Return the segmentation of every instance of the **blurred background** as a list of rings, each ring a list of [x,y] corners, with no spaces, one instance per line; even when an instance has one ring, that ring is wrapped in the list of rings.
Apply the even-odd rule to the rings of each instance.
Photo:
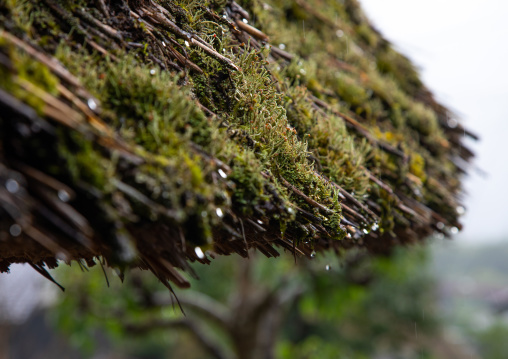
[[[508,358],[508,275],[508,215],[504,206],[508,199],[508,167],[503,158],[508,112],[505,102],[508,98],[508,47],[504,38],[508,32],[508,3],[498,0],[362,0],[362,5],[375,26],[420,68],[423,79],[439,100],[457,113],[466,127],[481,136],[481,142],[471,145],[477,155],[473,170],[465,183],[463,230],[452,241],[434,238],[429,246],[398,250],[392,259],[372,259],[361,253],[350,252],[340,262],[336,255],[318,255],[313,261],[295,260],[289,255],[270,260],[252,253],[249,262],[236,257],[216,258],[211,266],[193,265],[199,280],[193,281],[191,290],[177,291],[178,301],[149,275],[137,271],[129,273],[123,285],[115,273],[97,266],[85,274],[78,264],[51,273],[67,288],[64,294],[29,267],[15,265],[9,275],[0,274],[0,358],[269,358],[266,353],[273,352],[275,358],[349,358],[353,359]]]

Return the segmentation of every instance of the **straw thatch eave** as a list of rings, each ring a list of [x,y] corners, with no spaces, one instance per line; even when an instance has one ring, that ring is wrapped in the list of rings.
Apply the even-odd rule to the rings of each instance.
[[[460,177],[473,153],[462,144],[464,134],[472,137],[423,85],[408,59],[394,51],[388,42],[369,24],[355,1],[335,2],[305,0],[237,3],[225,2],[120,1],[94,1],[64,2],[48,0],[2,3],[0,11],[0,271],[7,271],[11,263],[27,262],[46,276],[44,265],[53,268],[58,262],[76,260],[91,266],[98,260],[121,271],[129,265],[151,270],[159,279],[184,287],[189,284],[175,268],[189,270],[188,261],[209,262],[209,256],[236,253],[246,257],[251,247],[269,256],[278,256],[280,247],[297,256],[312,257],[315,250],[361,248],[384,254],[397,245],[419,241],[436,232],[446,236],[460,228]]]

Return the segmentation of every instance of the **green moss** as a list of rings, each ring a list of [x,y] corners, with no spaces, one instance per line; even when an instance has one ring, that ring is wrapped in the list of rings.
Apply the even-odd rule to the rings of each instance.
[[[102,191],[108,191],[108,179],[106,175],[108,166],[107,161],[93,146],[91,142],[86,137],[76,132],[69,132],[62,129],[59,133],[58,149],[58,153],[65,163],[64,172],[68,172],[75,184],[83,183],[87,183]],[[67,173],[60,173],[61,176]]]
[[[23,28],[44,51],[55,55],[100,103],[100,118],[139,160],[134,166],[118,150],[89,140],[103,134],[83,119],[81,133],[73,134],[59,128],[58,160],[63,161],[74,183],[98,188],[118,201],[105,201],[113,214],[111,222],[134,221],[163,224],[180,229],[192,243],[207,246],[213,234],[225,228],[221,213],[226,213],[229,221],[237,220],[234,213],[261,218],[299,242],[318,237],[317,229],[309,225],[309,218],[317,218],[322,236],[339,239],[344,237],[342,210],[338,191],[324,177],[335,182],[356,199],[355,208],[362,213],[354,218],[360,229],[370,229],[375,223],[375,218],[359,208],[370,205],[381,217],[381,233],[389,233],[395,228],[413,225],[408,214],[400,210],[397,198],[383,188],[395,187],[406,196],[438,209],[442,206],[452,222],[453,218],[451,198],[458,185],[455,181],[456,168],[450,160],[447,141],[434,105],[424,101],[425,91],[409,61],[395,52],[370,25],[355,2],[305,0],[305,4],[288,0],[246,1],[241,3],[252,13],[250,23],[269,35],[272,42],[295,54],[291,61],[279,58],[261,41],[240,45],[220,11],[215,17],[207,8],[223,11],[226,1],[159,1],[170,20],[195,39],[201,39],[240,68],[237,72],[223,59],[209,54],[162,26],[119,17],[114,20],[126,42],[137,45],[125,46],[124,42],[101,35],[98,29],[85,31],[86,23],[76,12],[83,7],[111,25],[86,2],[54,2],[62,11],[48,11],[43,5],[32,11],[32,2],[8,3],[9,11],[30,24]],[[59,80],[44,66],[17,50],[10,54],[15,60],[20,81],[27,81],[53,96],[63,99],[59,91]],[[1,84],[43,115],[45,104],[20,86],[9,72],[8,80]],[[175,74],[168,69],[186,66],[175,58],[175,51],[202,69]],[[214,116],[204,116],[202,105],[214,112]],[[121,183],[135,190],[119,190],[115,184]],[[102,56],[97,45],[114,56]],[[126,206],[122,207],[117,197],[125,198]],[[373,176],[386,183],[383,187]],[[124,213],[130,205],[132,213]]]
[[[413,154],[415,155],[411,156],[409,168],[410,168],[410,172],[419,178],[420,178],[424,183],[426,179],[425,162],[424,158],[421,155],[417,154]]]

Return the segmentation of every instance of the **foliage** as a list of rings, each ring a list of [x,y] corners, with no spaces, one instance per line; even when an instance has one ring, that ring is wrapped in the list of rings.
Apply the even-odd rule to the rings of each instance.
[[[106,288],[102,271],[98,268],[91,269],[86,277],[76,273],[77,268],[59,270],[57,274],[62,281],[71,283],[55,310],[59,329],[72,334],[71,338],[82,348],[84,339],[93,345],[92,334],[98,330],[114,341],[114,349],[126,353],[150,351],[155,358],[177,352],[185,352],[187,357],[215,357],[207,348],[196,344],[192,331],[181,329],[175,324],[180,320],[193,321],[206,337],[230,356],[235,353],[241,357],[248,357],[246,353],[238,352],[238,338],[219,323],[204,307],[218,308],[234,315],[234,320],[243,324],[245,312],[252,309],[243,308],[242,314],[234,309],[241,297],[262,313],[252,296],[260,298],[260,293],[269,293],[270,301],[277,302],[277,298],[297,293],[291,300],[276,304],[276,312],[282,316],[280,329],[275,329],[265,321],[261,314],[259,320],[266,324],[258,328],[259,332],[278,337],[273,347],[263,348],[259,355],[266,356],[276,349],[278,358],[304,358],[309,357],[336,358],[338,354],[353,358],[371,358],[382,353],[391,353],[397,357],[411,358],[432,357],[428,339],[438,334],[442,325],[436,314],[434,304],[433,283],[428,274],[425,250],[399,251],[392,260],[368,258],[359,253],[354,257],[347,257],[339,262],[334,254],[320,255],[315,259],[294,264],[289,257],[274,261],[257,255],[246,261],[231,257],[218,258],[210,268],[199,264],[193,266],[200,279],[192,282],[193,292],[178,293],[185,311],[185,316],[173,307],[167,295],[157,291],[157,285],[142,273],[132,272],[123,285],[109,273],[110,287]],[[234,270],[247,265],[248,275]],[[157,342],[160,353],[156,355],[151,343]],[[190,298],[202,298],[200,307]],[[256,343],[258,333],[247,339]],[[69,281],[64,278],[80,278],[80,281]],[[250,318],[250,322],[256,322],[255,318]]]

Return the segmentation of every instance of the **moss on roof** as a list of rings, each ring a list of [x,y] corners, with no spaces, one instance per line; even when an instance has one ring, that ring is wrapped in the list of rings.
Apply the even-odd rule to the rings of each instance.
[[[384,253],[397,245],[419,241],[436,231],[446,235],[459,229],[460,179],[472,154],[462,143],[465,134],[473,137],[421,82],[415,67],[372,27],[355,0],[235,1],[165,1],[161,0],[89,1],[26,0],[0,2],[0,271],[7,271],[11,263],[28,262],[42,273],[64,261],[92,265],[97,261],[122,270],[133,265],[150,270],[169,287],[169,281],[183,287],[189,284],[175,268],[189,270],[188,261],[207,262],[216,255],[235,253],[248,257],[248,249],[255,248],[268,256],[279,256],[279,247],[297,256],[312,257],[315,250],[361,248]]]

